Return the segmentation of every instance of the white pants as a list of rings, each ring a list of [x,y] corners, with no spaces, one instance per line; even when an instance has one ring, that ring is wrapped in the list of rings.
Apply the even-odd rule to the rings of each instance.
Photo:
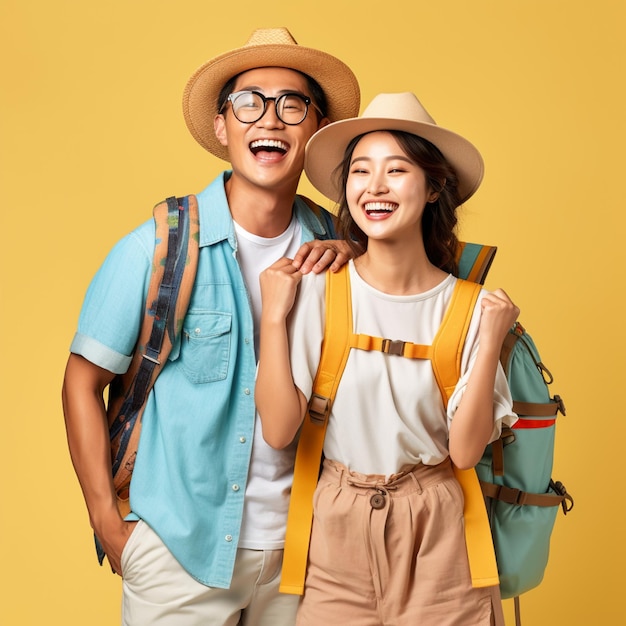
[[[196,581],[185,571],[156,534],[146,523],[139,521],[122,553],[123,585],[122,622],[124,626],[294,626],[299,596],[278,593],[283,550],[270,551],[238,549],[230,590],[208,587]]]

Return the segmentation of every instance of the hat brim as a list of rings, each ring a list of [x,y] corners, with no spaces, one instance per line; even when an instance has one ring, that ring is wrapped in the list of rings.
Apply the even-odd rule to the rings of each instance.
[[[198,143],[213,154],[224,160],[228,160],[228,149],[217,140],[214,131],[214,118],[218,114],[217,101],[220,91],[229,79],[241,73],[253,69],[265,67],[281,67],[302,72],[317,81],[325,93],[328,103],[327,116],[332,122],[357,115],[360,103],[360,92],[357,80],[352,71],[341,61],[331,55],[318,50],[297,45],[277,44],[267,44],[240,48],[220,55],[202,65],[192,76],[185,87],[183,98],[183,114],[189,130]]]
[[[407,132],[423,138],[434,144],[442,153],[455,170],[459,179],[458,191],[462,202],[470,198],[478,188],[482,180],[484,171],[484,163],[481,155],[473,144],[460,135],[434,124],[380,117],[346,119],[330,124],[317,131],[306,145],[305,172],[312,185],[324,195],[337,203],[341,197],[341,182],[338,178],[337,168],[343,160],[346,149],[351,140],[359,135],[375,131],[394,130]]]

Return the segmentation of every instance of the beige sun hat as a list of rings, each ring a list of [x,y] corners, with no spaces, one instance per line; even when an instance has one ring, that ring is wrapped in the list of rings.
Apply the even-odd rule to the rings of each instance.
[[[313,135],[306,146],[305,171],[310,182],[324,195],[337,203],[341,196],[340,182],[335,174],[336,167],[343,161],[346,148],[352,139],[364,133],[383,130],[396,130],[405,131],[419,136],[433,143],[442,153],[455,170],[459,179],[458,189],[462,202],[472,196],[478,188],[483,177],[484,165],[481,155],[474,145],[459,135],[437,125],[413,93],[385,93],[377,95],[359,117],[338,121],[322,128]]]
[[[256,29],[244,46],[222,54],[204,63],[190,78],[185,88],[183,98],[183,111],[186,123],[191,133],[201,146],[220,158],[228,160],[228,149],[221,145],[214,133],[214,119],[218,112],[217,103],[220,91],[229,79],[245,71],[263,67],[281,67],[301,71],[316,80],[325,93],[328,103],[327,115],[331,122],[358,115],[360,101],[360,92],[358,82],[350,68],[337,58],[316,49],[300,46],[286,28]]]

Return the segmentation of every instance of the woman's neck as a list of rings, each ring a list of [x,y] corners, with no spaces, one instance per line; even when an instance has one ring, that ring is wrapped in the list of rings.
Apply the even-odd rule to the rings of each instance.
[[[379,291],[393,295],[408,295],[422,293],[433,288],[445,279],[447,273],[433,265],[428,259],[423,245],[413,245],[409,249],[401,250],[396,246],[374,241],[370,239],[367,251],[355,260],[355,267],[363,280]]]

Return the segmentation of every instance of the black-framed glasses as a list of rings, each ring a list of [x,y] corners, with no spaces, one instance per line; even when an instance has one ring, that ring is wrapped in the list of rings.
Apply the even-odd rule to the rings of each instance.
[[[298,93],[289,92],[276,97],[267,97],[258,91],[246,90],[232,93],[228,96],[227,101],[231,102],[233,113],[240,122],[248,124],[254,123],[261,119],[267,110],[267,101],[273,101],[278,119],[288,125],[297,125],[303,122],[306,118],[310,104],[323,116],[320,110],[309,97]],[[220,111],[222,112],[226,104],[225,102]]]

